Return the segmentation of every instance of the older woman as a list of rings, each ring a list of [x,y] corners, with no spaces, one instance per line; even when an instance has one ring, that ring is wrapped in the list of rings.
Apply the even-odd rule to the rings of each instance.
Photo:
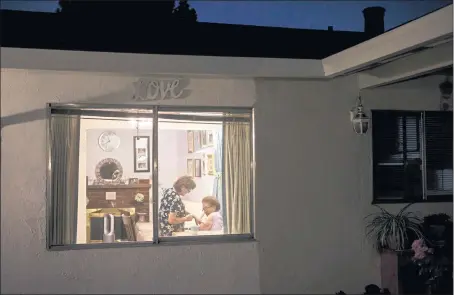
[[[204,214],[199,218],[194,217],[196,222],[199,226],[199,230],[204,231],[223,231],[223,218],[219,211],[220,211],[220,203],[216,198],[211,196],[207,196],[202,199],[202,203]]]
[[[184,222],[191,221],[194,217],[186,211],[185,206],[181,199],[184,196],[194,189],[197,186],[191,176],[182,176],[176,180],[172,188],[167,189],[163,192],[163,196],[160,205],[158,215],[160,234],[160,236],[172,236],[172,232],[180,232],[184,231]]]

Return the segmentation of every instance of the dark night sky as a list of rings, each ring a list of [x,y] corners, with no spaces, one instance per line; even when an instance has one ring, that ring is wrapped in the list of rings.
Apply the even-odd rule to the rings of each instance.
[[[335,30],[363,31],[363,22],[362,9],[371,6],[383,6],[386,10],[385,23],[386,29],[390,29],[408,21],[412,20],[439,8],[452,3],[452,0],[437,0],[373,1],[364,0],[350,1],[286,1],[282,0],[266,1],[199,1],[193,0],[188,2],[198,11],[199,21],[208,22],[284,27],[318,29],[327,29],[331,24]],[[1,0],[1,8],[8,9],[42,11],[55,11],[58,1],[31,1]]]

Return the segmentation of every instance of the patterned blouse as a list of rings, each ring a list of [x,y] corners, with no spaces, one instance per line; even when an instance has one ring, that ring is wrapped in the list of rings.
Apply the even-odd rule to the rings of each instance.
[[[184,223],[170,225],[168,221],[169,213],[176,213],[176,217],[179,218],[186,216],[187,214],[184,203],[182,202],[181,197],[177,194],[173,188],[169,188],[171,189],[167,189],[163,192],[163,196],[161,200],[158,214],[159,226],[159,232],[160,236],[172,236],[172,232],[180,232],[184,231]]]

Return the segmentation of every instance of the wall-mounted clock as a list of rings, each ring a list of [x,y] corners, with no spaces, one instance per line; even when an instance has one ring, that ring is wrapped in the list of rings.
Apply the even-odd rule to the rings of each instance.
[[[99,146],[102,150],[107,152],[111,152],[116,149],[120,146],[120,138],[115,132],[111,131],[105,131],[99,136],[98,141]]]

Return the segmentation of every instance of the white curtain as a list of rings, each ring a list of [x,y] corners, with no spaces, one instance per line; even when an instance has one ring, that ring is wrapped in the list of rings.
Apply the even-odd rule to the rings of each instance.
[[[51,194],[51,213],[52,217],[51,230],[51,245],[64,245],[76,243],[77,223],[78,189],[78,168],[80,125],[80,116],[56,115],[52,115],[50,124],[51,132],[51,182],[50,192]]]
[[[241,234],[250,233],[250,217],[251,172],[251,127],[249,122],[226,122],[224,130],[224,170],[225,202],[226,206],[225,211],[227,227],[230,234]]]

